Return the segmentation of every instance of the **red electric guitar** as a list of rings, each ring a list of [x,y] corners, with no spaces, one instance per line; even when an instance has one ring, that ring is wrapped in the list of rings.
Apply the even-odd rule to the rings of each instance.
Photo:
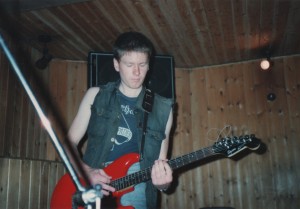
[[[122,206],[120,203],[121,196],[134,190],[133,186],[139,183],[147,181],[151,179],[151,167],[145,169],[131,174],[127,175],[127,171],[131,165],[139,161],[139,154],[132,153],[121,157],[108,166],[103,169],[108,175],[112,176],[112,182],[109,184],[117,190],[112,194],[117,200],[117,209],[135,209],[130,206]],[[247,148],[254,150],[258,149],[260,145],[260,140],[253,135],[244,135],[246,136],[235,137],[229,138],[231,137],[224,138],[219,141],[215,142],[213,146],[202,149],[199,150],[168,161],[169,165],[174,170],[189,164],[214,155],[223,155],[227,157],[230,157]],[[59,181],[54,190],[51,198],[50,209],[68,209],[72,208],[72,195],[76,192],[76,188],[69,174],[65,174]],[[83,182],[82,178],[80,182]]]

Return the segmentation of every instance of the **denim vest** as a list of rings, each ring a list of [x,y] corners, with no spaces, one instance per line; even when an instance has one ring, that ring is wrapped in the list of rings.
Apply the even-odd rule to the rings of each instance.
[[[86,150],[83,159],[85,163],[94,168],[103,168],[109,153],[113,145],[111,138],[115,138],[117,133],[118,128],[121,117],[121,110],[119,100],[116,93],[118,91],[119,82],[113,82],[102,86],[100,86],[100,91],[95,97],[93,105],[91,107],[91,115],[87,131],[88,135],[88,141]],[[173,103],[173,101],[155,94],[152,111],[148,116],[147,127],[143,152],[144,154],[144,158],[141,162],[141,170],[152,166],[155,160],[158,159],[162,142],[165,137],[165,131],[167,122]],[[136,116],[138,127],[138,135],[139,133],[138,141],[139,151],[141,146],[143,120],[144,112],[142,105],[145,90],[144,87],[138,97],[136,106],[134,112]],[[149,209],[156,208],[157,196],[157,189],[153,186],[151,181],[147,182],[146,192],[147,206]]]

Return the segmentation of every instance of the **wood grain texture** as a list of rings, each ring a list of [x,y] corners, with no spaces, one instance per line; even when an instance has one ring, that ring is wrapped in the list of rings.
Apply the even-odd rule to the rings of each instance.
[[[196,208],[212,206],[227,206],[246,209],[263,209],[268,208],[279,209],[286,208],[297,209],[300,204],[299,189],[297,183],[300,177],[299,151],[300,147],[299,135],[300,119],[300,73],[298,69],[300,62],[300,56],[292,56],[279,59],[275,59],[272,71],[265,72],[259,70],[257,60],[236,64],[193,69],[181,68],[175,68],[176,99],[174,127],[171,142],[171,157],[176,157],[211,145],[217,140],[219,135],[225,136],[240,135],[253,133],[263,141],[267,150],[263,153],[249,152],[245,151],[238,158],[206,159],[196,164],[174,172],[174,184],[168,194],[161,194],[161,208]],[[47,208],[54,186],[65,170],[50,140],[25,93],[8,66],[8,62],[0,51],[0,85],[1,103],[0,116],[0,204],[4,209],[15,208]],[[65,132],[75,115],[87,85],[87,62],[53,60],[46,71],[38,71],[33,68],[24,68],[26,77],[44,108],[58,134],[59,138],[63,140]],[[268,93],[275,93],[277,98],[273,101],[267,100]],[[29,49],[32,58],[39,57],[39,53],[34,50]],[[20,66],[26,66],[23,61]]]
[[[41,34],[48,34],[52,36],[53,41],[48,45],[49,51],[54,57],[66,60],[86,60],[87,54],[91,51],[98,51],[107,52],[111,51],[114,41],[119,34],[126,31],[141,31],[152,40],[158,54],[169,54],[174,56],[178,68],[189,68],[232,63],[264,58],[268,50],[272,57],[286,56],[299,54],[300,48],[300,40],[298,35],[300,31],[300,3],[296,0],[172,0],[116,0],[112,1],[98,0],[78,2],[73,0],[69,3],[43,0],[35,1],[31,0],[25,12],[23,8],[29,1],[0,1],[1,17],[3,28],[16,38],[42,52],[44,45],[36,38]],[[34,7],[35,4],[40,6]]]
[[[42,209],[49,208],[49,205],[54,186],[58,180],[65,172],[63,164],[58,162],[43,161],[0,158],[1,171],[0,186],[0,202],[2,208],[27,209],[35,208],[38,209]]]

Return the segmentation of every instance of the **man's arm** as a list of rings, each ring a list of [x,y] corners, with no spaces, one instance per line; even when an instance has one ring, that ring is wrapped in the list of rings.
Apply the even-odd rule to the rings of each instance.
[[[169,142],[169,137],[172,125],[173,119],[173,112],[171,109],[165,131],[166,138],[163,141],[161,147],[159,158],[159,159],[155,161],[153,166],[152,169],[151,176],[153,185],[154,185],[160,190],[164,190],[168,188],[173,179],[172,170],[167,162],[167,157]]]
[[[171,109],[169,116],[166,127],[165,133],[166,137],[163,141],[161,147],[159,158],[160,159],[165,160],[167,157],[169,145],[169,138],[172,125],[173,121],[173,112]]]
[[[89,120],[91,115],[91,106],[93,103],[95,97],[99,90],[99,88],[90,88],[85,94],[81,102],[77,113],[74,119],[68,132],[68,144],[72,150],[71,150],[75,156],[70,156],[73,165],[76,166],[76,171],[82,176],[83,176],[81,172],[80,174],[80,169],[78,169],[76,163],[73,161],[76,160],[83,169],[85,164],[81,161],[80,156],[77,149],[78,144],[85,134],[87,129]],[[75,157],[76,159],[73,158]]]
[[[84,174],[88,177],[88,179],[92,185],[101,184],[103,189],[102,191],[104,195],[109,195],[109,191],[114,192],[115,190],[112,186],[107,185],[110,181],[111,177],[110,177],[101,169],[95,169],[90,167],[81,160],[77,147],[80,141],[86,133],[89,121],[91,114],[91,107],[94,101],[95,97],[99,91],[99,87],[92,87],[87,91],[82,100],[77,113],[72,123],[68,133],[68,141],[69,145],[67,148],[67,152],[71,161],[77,172],[80,176],[84,176]],[[82,170],[85,174],[81,173]],[[80,165],[81,169],[78,168]]]

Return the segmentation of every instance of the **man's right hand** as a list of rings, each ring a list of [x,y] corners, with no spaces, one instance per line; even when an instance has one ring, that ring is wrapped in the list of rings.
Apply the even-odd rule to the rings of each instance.
[[[115,192],[115,188],[114,188],[108,184],[110,183],[112,177],[107,175],[103,169],[96,169],[92,168],[87,165],[84,165],[84,169],[91,185],[94,185],[92,186],[99,184],[102,186],[102,191],[100,192],[104,193],[102,194],[107,196],[111,193],[109,192]]]

